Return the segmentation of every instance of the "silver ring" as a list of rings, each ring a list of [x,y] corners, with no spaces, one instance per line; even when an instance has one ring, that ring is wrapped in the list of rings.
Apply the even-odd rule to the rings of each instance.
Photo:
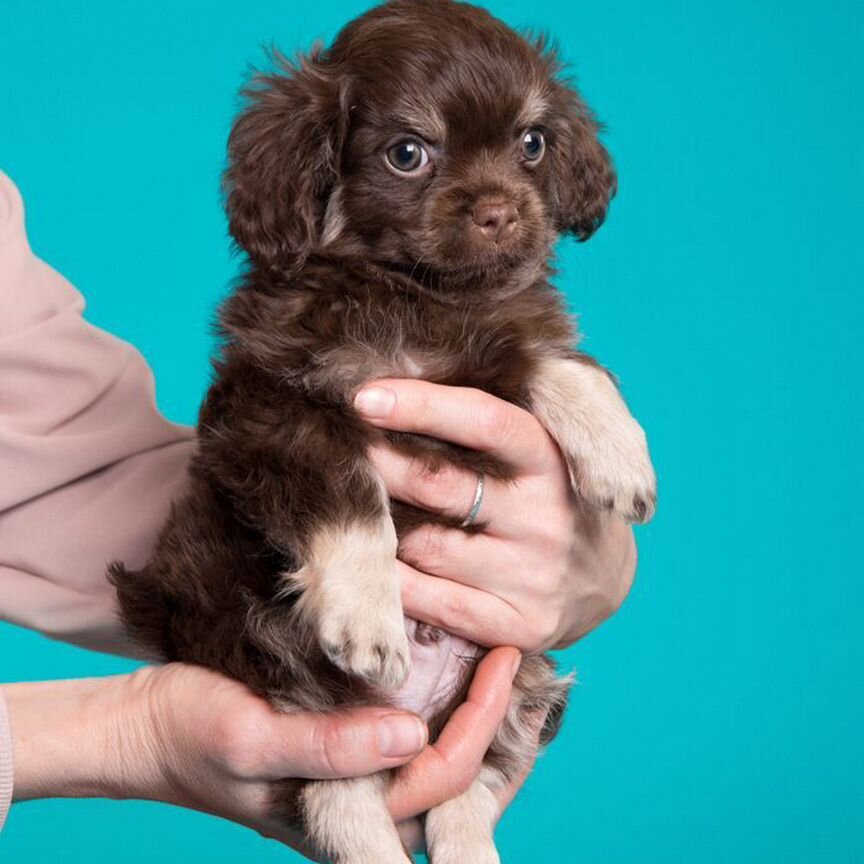
[[[460,527],[467,527],[473,524],[477,518],[481,508],[483,499],[485,483],[485,477],[483,472],[477,471],[477,482],[473,501],[470,510],[460,525]]]

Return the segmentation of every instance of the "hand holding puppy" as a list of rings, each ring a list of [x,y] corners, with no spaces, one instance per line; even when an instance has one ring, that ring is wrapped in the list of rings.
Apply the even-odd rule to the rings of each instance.
[[[337,778],[358,776],[410,763],[397,774],[389,796],[389,809],[407,843],[416,846],[422,843],[422,832],[413,817],[469,787],[509,703],[516,651],[503,648],[490,653],[480,665],[469,695],[434,745],[426,746],[427,732],[419,718],[387,708],[360,708],[330,715],[280,714],[241,684],[207,669],[177,663],[110,678],[14,684],[3,687],[15,742],[15,801],[49,797],[101,797],[157,800],[213,814],[243,824],[315,858],[320,854],[273,816],[269,803],[270,784],[275,778]]]
[[[530,653],[565,647],[585,635],[618,609],[632,586],[636,565],[636,549],[631,528],[619,519],[609,518],[583,505],[573,492],[564,458],[551,436],[529,412],[479,390],[437,385],[413,379],[388,379],[372,382],[360,392],[354,405],[375,426],[421,434],[496,455],[516,470],[516,478],[508,483],[486,478],[480,519],[487,527],[476,535],[430,523],[415,529],[400,541],[399,551],[403,606],[407,615],[485,646],[512,645]],[[476,475],[450,464],[433,473],[422,460],[412,460],[385,444],[373,446],[372,460],[394,499],[424,509],[461,514],[468,512],[475,491]]]

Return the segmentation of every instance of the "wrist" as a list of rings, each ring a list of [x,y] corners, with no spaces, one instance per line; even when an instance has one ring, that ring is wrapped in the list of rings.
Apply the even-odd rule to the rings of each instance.
[[[142,692],[146,687],[147,669],[134,674],[104,678],[3,685],[13,742],[14,779],[13,800],[56,797],[158,798],[161,773],[153,742],[152,727]]]

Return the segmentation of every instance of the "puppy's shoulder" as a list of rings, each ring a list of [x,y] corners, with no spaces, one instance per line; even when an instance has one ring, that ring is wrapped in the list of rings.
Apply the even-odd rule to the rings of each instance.
[[[509,299],[506,303],[488,308],[485,313],[490,317],[490,325],[494,325],[497,320],[506,321],[519,332],[519,340],[525,349],[541,353],[567,351],[574,349],[578,339],[576,319],[567,310],[565,300],[561,293],[546,280],[541,280]]]

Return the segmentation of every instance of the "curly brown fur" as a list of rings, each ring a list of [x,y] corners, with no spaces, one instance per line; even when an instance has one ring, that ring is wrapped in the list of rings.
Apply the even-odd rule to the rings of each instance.
[[[444,0],[393,0],[348,23],[332,45],[257,77],[246,92],[248,103],[231,132],[225,187],[231,234],[248,257],[248,270],[220,314],[223,345],[199,422],[199,448],[191,466],[189,494],[176,503],[150,562],[138,573],[111,566],[125,623],[156,657],[207,665],[239,679],[284,711],[387,702],[407,672],[407,655],[392,564],[399,536],[421,522],[455,520],[389,502],[365,452],[383,436],[405,452],[435,464],[450,461],[506,480],[513,469],[487,455],[413,435],[382,433],[364,424],[351,405],[361,385],[379,376],[420,377],[438,383],[478,388],[535,412],[563,448],[579,494],[631,518],[648,518],[653,508],[653,477],[641,433],[603,370],[575,350],[576,333],[548,279],[552,243],[565,230],[584,241],[602,224],[616,177],[593,118],[542,41],[529,42],[481,9]],[[487,758],[483,776],[460,809],[438,811],[432,821],[434,861],[495,860],[486,810],[490,791],[519,773],[533,756],[532,716],[547,713],[546,742],[560,723],[568,682],[555,679],[551,660],[528,656],[517,677],[511,710]],[[313,839],[339,863],[406,860],[381,810],[386,777],[379,781],[276,786],[273,803],[284,818],[302,822]],[[415,172],[402,170],[392,159],[416,155],[419,146],[430,159]],[[447,708],[429,721],[435,735],[468,684],[466,675]],[[371,624],[355,606],[372,594]],[[546,152],[533,159],[539,131]],[[462,853],[453,850],[453,838],[465,838]]]

